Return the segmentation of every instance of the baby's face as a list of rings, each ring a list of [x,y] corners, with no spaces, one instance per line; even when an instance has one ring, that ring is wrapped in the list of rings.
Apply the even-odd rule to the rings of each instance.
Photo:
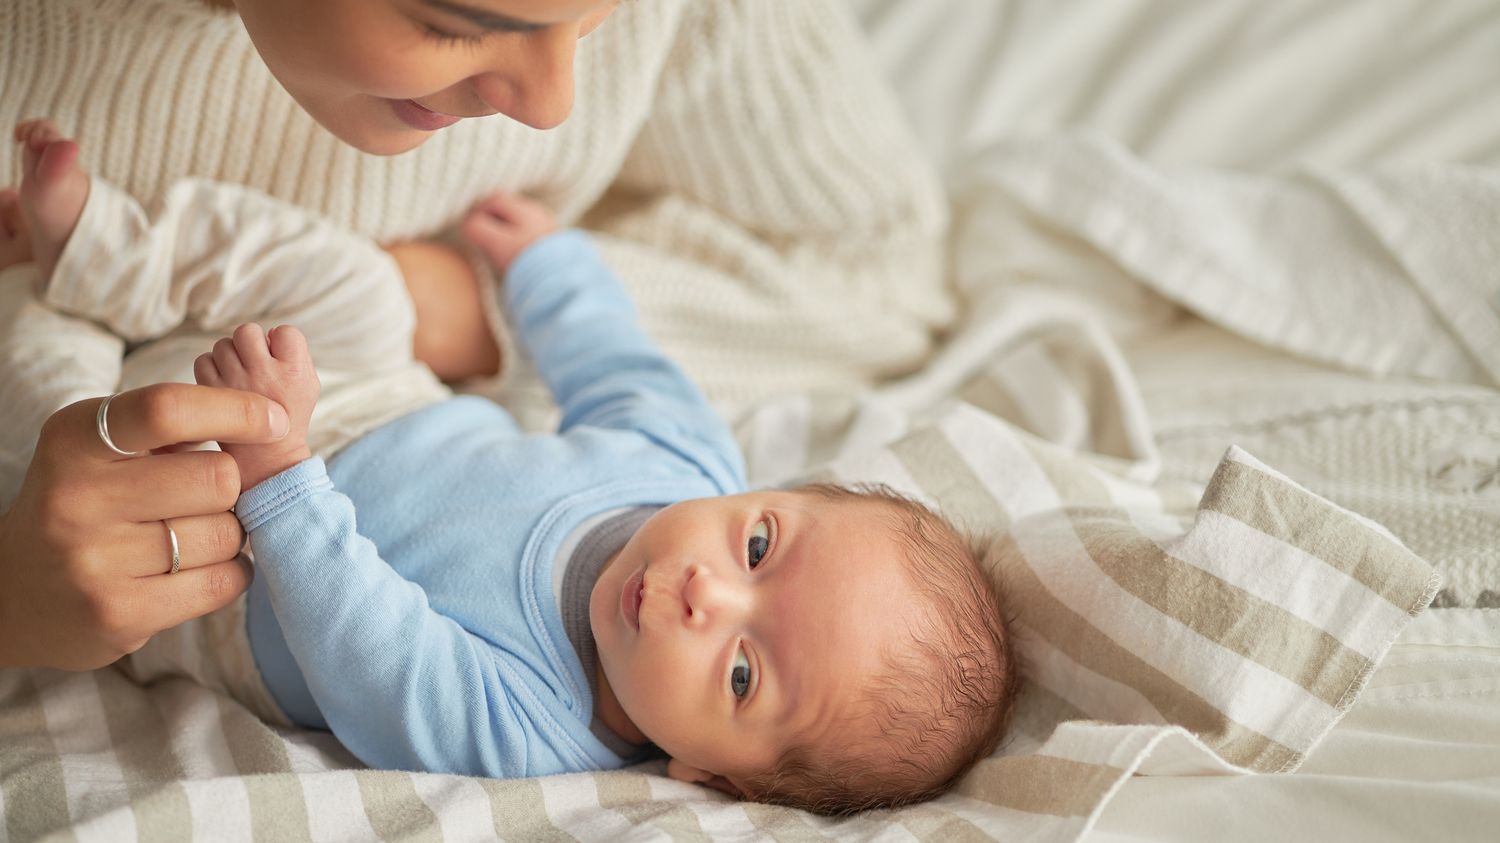
[[[689,501],[666,508],[647,521],[602,573],[591,594],[590,619],[607,685],[634,726],[676,760],[738,783],[744,775],[769,768],[796,735],[817,735],[834,720],[909,629],[918,609],[888,506],[879,502],[831,501],[805,492],[759,492]]]

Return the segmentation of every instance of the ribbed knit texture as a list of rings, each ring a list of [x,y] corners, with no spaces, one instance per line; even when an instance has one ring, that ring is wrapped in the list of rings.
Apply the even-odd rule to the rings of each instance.
[[[569,121],[551,131],[534,130],[502,117],[468,120],[438,133],[417,151],[394,157],[368,156],[339,142],[301,110],[264,67],[236,15],[193,0],[9,0],[0,6],[0,120],[48,115],[84,144],[83,163],[153,210],[175,179],[198,176],[244,184],[302,206],[378,241],[430,235],[454,223],[474,200],[497,189],[530,192],[553,207],[564,225],[580,220],[601,233],[603,251],[639,304],[643,325],[701,384],[720,407],[730,411],[776,391],[845,387],[909,371],[920,364],[954,311],[941,272],[942,195],[842,4],[804,0],[662,0],[625,4],[578,47],[576,106]],[[18,173],[16,148],[0,144],[0,173]]]

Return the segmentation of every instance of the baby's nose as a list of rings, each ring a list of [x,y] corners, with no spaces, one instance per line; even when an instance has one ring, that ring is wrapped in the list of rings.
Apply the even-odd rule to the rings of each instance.
[[[693,566],[688,569],[688,577],[683,588],[683,610],[684,620],[690,627],[701,628],[710,624],[719,624],[737,620],[749,609],[748,595],[743,587],[722,576],[718,576],[699,566]]]

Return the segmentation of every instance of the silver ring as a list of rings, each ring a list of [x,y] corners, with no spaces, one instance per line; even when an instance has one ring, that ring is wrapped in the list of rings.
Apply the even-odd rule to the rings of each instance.
[[[115,393],[104,398],[97,409],[96,420],[97,432],[104,445],[116,454],[126,457],[134,457],[145,455],[146,451],[131,452],[119,448],[112,440],[109,433],[107,418],[107,412],[110,402],[120,393]]]
[[[174,574],[178,572],[180,568],[180,549],[177,535],[166,519],[162,519],[161,522],[166,529],[168,535],[170,540],[171,554],[171,566],[168,574]]]

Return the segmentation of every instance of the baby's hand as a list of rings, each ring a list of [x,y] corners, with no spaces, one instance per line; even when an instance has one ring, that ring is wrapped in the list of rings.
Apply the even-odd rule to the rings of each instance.
[[[479,200],[467,215],[461,227],[462,235],[491,261],[496,270],[503,274],[520,254],[531,244],[553,232],[556,227],[551,211],[543,204],[523,196],[503,193],[498,193]]]
[[[240,473],[242,492],[312,456],[307,441],[310,418],[320,392],[320,384],[303,334],[295,327],[279,326],[266,333],[257,324],[247,323],[236,328],[231,337],[219,340],[210,352],[195,359],[194,372],[198,384],[237,389],[258,393],[282,405],[290,418],[290,430],[284,438],[274,443],[254,445],[224,443],[220,446],[235,459]]]

